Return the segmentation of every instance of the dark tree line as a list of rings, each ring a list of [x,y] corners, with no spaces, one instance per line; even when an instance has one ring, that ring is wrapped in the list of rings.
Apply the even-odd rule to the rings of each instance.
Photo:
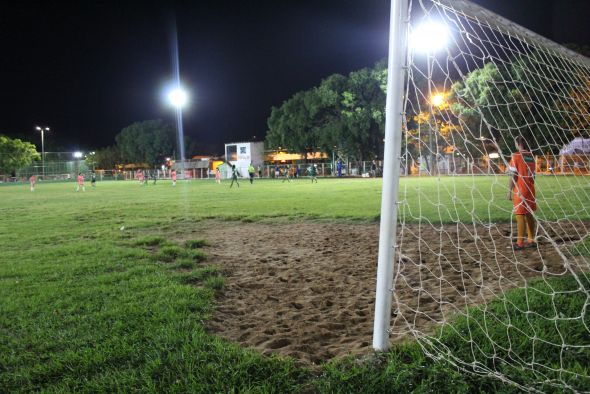
[[[109,169],[115,168],[119,164],[133,163],[142,166],[153,168],[163,163],[165,157],[171,156],[175,149],[176,139],[175,140],[174,128],[170,125],[160,120],[147,120],[149,121],[137,122],[123,129],[115,138],[116,144],[112,146],[96,151],[94,159],[98,168]]]
[[[287,148],[303,155],[307,158],[308,154],[319,150],[345,157],[353,161],[369,160],[382,155],[383,147],[386,76],[386,66],[382,61],[371,68],[365,68],[351,73],[347,76],[335,74],[321,81],[320,85],[311,89],[297,93],[278,107],[273,107],[267,122],[268,128],[265,144],[268,149]]]

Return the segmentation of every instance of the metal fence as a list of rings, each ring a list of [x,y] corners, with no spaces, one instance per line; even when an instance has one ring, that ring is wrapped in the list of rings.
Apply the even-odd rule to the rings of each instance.
[[[402,176],[457,175],[483,175],[504,174],[507,170],[501,161],[481,158],[475,159],[460,157],[439,159],[432,170],[425,160],[402,160],[400,172]],[[91,169],[84,160],[72,160],[68,161],[54,161],[46,162],[44,178],[41,162],[17,171],[16,176],[0,174],[0,182],[26,182],[31,175],[36,175],[39,179],[59,181],[76,179],[77,174],[81,172],[88,177]],[[343,162],[339,176],[338,166],[331,163],[317,163],[317,177],[382,177],[382,161],[376,161],[374,169],[371,161],[358,162]],[[590,157],[586,155],[577,155],[573,158],[569,156],[550,160],[542,156],[537,156],[537,172],[550,174],[577,175],[590,173]],[[283,178],[291,167],[295,177],[308,177],[310,168],[314,164],[267,164],[256,168],[256,178]],[[137,170],[96,170],[97,180],[139,180]],[[185,168],[184,174],[177,170],[179,179],[193,180],[202,179],[211,179],[215,177],[215,173],[212,169],[201,166],[198,168]],[[170,168],[159,170],[144,170],[144,179],[171,179]],[[231,169],[226,165],[222,171],[222,178],[231,178]],[[246,173],[240,175],[244,178],[249,177]]]

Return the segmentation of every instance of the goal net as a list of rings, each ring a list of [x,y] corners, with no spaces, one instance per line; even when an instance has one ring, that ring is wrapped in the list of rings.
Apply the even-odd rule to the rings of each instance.
[[[588,275],[590,250],[590,60],[480,7],[464,0],[415,0],[409,4],[408,53],[403,111],[401,178],[397,200],[397,235],[392,294],[393,302],[389,339],[394,342],[415,338],[428,356],[448,362],[464,371],[499,379],[528,391],[590,391],[590,279]],[[514,142],[522,137],[521,153]],[[508,195],[511,178],[516,184]]]

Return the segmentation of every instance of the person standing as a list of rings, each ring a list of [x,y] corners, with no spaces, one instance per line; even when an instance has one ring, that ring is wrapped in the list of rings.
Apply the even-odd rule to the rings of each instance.
[[[30,191],[34,193],[36,181],[36,177],[33,173],[33,175],[31,175],[29,179],[30,185]]]
[[[519,250],[530,247],[536,247],[535,237],[536,227],[536,222],[533,213],[537,209],[535,187],[535,171],[536,165],[534,156],[529,150],[528,141],[522,136],[518,136],[515,141],[518,152],[513,153],[509,166],[510,177],[508,186],[509,190],[507,198],[513,202],[514,209],[517,225],[517,235],[516,242],[513,246],[515,250]]]
[[[76,192],[79,192],[80,189],[82,189],[82,191],[85,191],[84,178],[84,176],[80,171],[77,177],[77,187]]]
[[[342,173],[343,163],[341,159],[338,159],[337,166],[337,175],[338,177],[342,177]]]
[[[251,162],[248,168],[249,179],[251,184],[253,184],[254,177],[255,173],[255,169]]]
[[[237,169],[234,164],[233,166],[232,164],[232,180],[230,185],[230,189],[233,186],[234,182],[236,183],[238,188],[239,188],[238,175],[239,174]]]
[[[260,179],[261,177],[262,179],[262,167],[260,164],[257,168],[258,174]]]
[[[221,173],[219,167],[220,166],[218,166],[215,171],[215,179],[216,183],[220,184],[221,182]]]
[[[310,167],[309,171],[312,183],[315,181],[317,184],[317,166],[318,165],[314,164]]]
[[[287,165],[284,170],[284,177],[282,182],[284,183],[286,181],[291,182],[291,178],[290,180],[291,174],[291,167],[288,165]]]
[[[95,171],[92,171],[91,174],[91,187],[94,188],[96,187],[96,176]]]
[[[371,175],[372,177],[376,177],[377,173],[377,167],[376,162],[374,159],[371,164]]]
[[[176,186],[177,174],[175,169],[172,169],[171,173],[171,177],[173,182],[172,186],[174,186],[172,187]]]

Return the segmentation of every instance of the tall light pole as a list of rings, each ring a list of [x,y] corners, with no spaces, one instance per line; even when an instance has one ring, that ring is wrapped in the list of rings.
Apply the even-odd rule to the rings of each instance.
[[[434,114],[432,110],[432,106],[439,106],[438,102],[442,105],[444,101],[444,96],[432,93],[432,87],[433,65],[431,59],[437,52],[446,48],[450,33],[448,27],[441,23],[428,19],[426,19],[416,26],[411,35],[409,44],[413,51],[422,53],[426,55],[427,65],[428,91],[428,96],[430,100],[430,113]],[[428,169],[431,175],[435,175],[437,168],[436,158],[435,156],[434,131],[431,123],[429,120],[429,142]]]
[[[36,130],[40,131],[41,132],[42,152],[42,168],[43,180],[45,180],[45,163],[44,144],[44,132],[46,131],[50,131],[50,128],[48,127],[44,127],[36,126]]]
[[[177,134],[179,151],[181,163],[181,179],[184,179],[185,161],[184,139],[184,135],[182,119],[182,108],[187,104],[188,100],[188,95],[186,91],[177,83],[176,87],[171,90],[168,94],[168,99],[170,103],[176,110],[176,114]]]

